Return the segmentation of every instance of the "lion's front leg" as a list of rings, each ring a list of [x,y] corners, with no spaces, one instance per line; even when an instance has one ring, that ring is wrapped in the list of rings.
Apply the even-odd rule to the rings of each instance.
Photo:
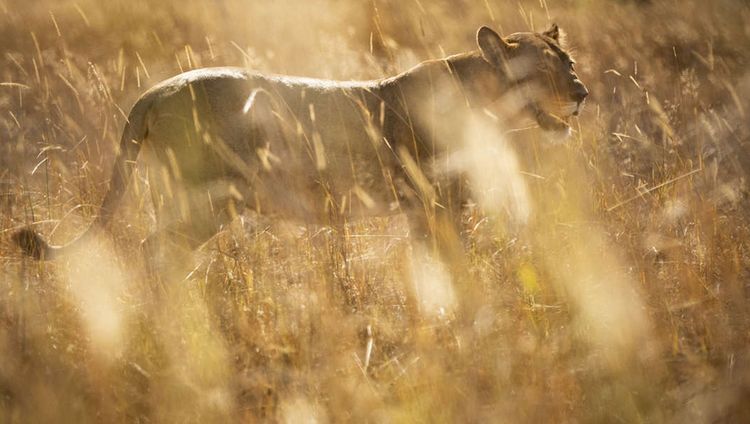
[[[429,203],[416,199],[405,200],[407,217],[409,224],[412,247],[412,282],[415,301],[419,312],[428,312],[424,309],[436,306],[444,311],[453,311],[458,320],[469,323],[472,321],[479,304],[479,291],[468,272],[469,267],[462,237],[463,229],[463,201],[465,197],[460,184],[456,181],[446,186],[437,188],[438,197]],[[413,272],[417,270],[424,270],[431,267],[435,270],[426,272]],[[438,305],[441,301],[446,305]]]

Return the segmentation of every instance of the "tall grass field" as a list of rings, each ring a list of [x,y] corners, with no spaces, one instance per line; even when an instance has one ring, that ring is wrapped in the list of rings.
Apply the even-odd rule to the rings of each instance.
[[[273,422],[296,423],[750,423],[750,4],[741,0],[355,0],[0,0],[0,423],[178,423]],[[377,217],[326,227],[244,213],[191,255],[187,274],[155,277],[139,244],[156,226],[148,180],[140,163],[113,222],[83,249],[49,262],[25,257],[11,239],[16,231],[29,225],[53,243],[61,245],[82,233],[100,210],[127,113],[139,95],[155,84],[182,71],[211,66],[240,66],[266,73],[344,80],[390,77],[426,60],[475,49],[477,28],[486,24],[502,34],[546,30],[554,21],[563,29],[579,75],[591,93],[581,114],[571,120],[572,136],[561,141],[520,120],[510,128],[468,128],[467,177],[474,191],[460,230],[466,266],[459,285],[425,247],[412,242],[405,216]],[[466,283],[480,300],[470,319],[459,319],[465,292]]]

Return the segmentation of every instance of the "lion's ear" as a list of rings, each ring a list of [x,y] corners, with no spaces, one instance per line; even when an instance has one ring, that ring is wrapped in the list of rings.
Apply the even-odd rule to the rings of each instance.
[[[556,42],[560,43],[561,39],[563,35],[562,31],[556,23],[553,23],[549,29],[542,33],[544,35],[556,41]]]
[[[484,59],[489,63],[496,67],[500,67],[506,55],[512,48],[512,46],[504,40],[493,30],[483,25],[477,32],[477,43]]]

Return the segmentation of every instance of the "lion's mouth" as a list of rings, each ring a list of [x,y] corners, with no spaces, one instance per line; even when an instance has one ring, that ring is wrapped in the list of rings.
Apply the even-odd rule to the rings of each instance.
[[[570,122],[574,116],[579,116],[583,108],[583,102],[562,102],[551,104],[549,108],[544,107],[538,104],[530,108],[537,122],[542,129],[552,131],[566,130],[570,127]]]
[[[567,122],[571,117],[575,116],[579,116],[583,108],[583,102],[565,102],[559,106],[559,113],[562,118]]]

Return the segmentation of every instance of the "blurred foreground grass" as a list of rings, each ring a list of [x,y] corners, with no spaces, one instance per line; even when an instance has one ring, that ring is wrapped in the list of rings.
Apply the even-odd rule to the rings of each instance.
[[[397,422],[740,422],[750,419],[750,300],[747,193],[750,93],[750,8],[743,1],[442,1],[418,2],[329,0],[261,2],[241,1],[0,1],[0,220],[3,229],[0,252],[0,422],[223,422],[230,420]],[[136,185],[114,228],[96,245],[63,261],[41,264],[21,258],[7,236],[24,223],[44,221],[40,228],[55,241],[64,242],[87,226],[102,197],[126,112],[137,96],[149,86],[180,71],[202,66],[241,65],[268,72],[343,79],[375,78],[401,71],[422,60],[473,48],[474,30],[489,23],[504,33],[547,27],[551,19],[567,30],[580,74],[593,93],[570,141],[552,146],[534,129],[510,133],[499,168],[512,169],[513,197],[491,221],[474,211],[465,225],[470,277],[485,300],[470,328],[456,325],[450,312],[454,296],[434,264],[417,262],[402,218],[351,222],[345,228],[305,227],[244,217],[198,252],[198,266],[187,280],[155,282],[147,278],[136,246],[154,224],[142,181]],[[516,219],[520,201],[527,219]]]

